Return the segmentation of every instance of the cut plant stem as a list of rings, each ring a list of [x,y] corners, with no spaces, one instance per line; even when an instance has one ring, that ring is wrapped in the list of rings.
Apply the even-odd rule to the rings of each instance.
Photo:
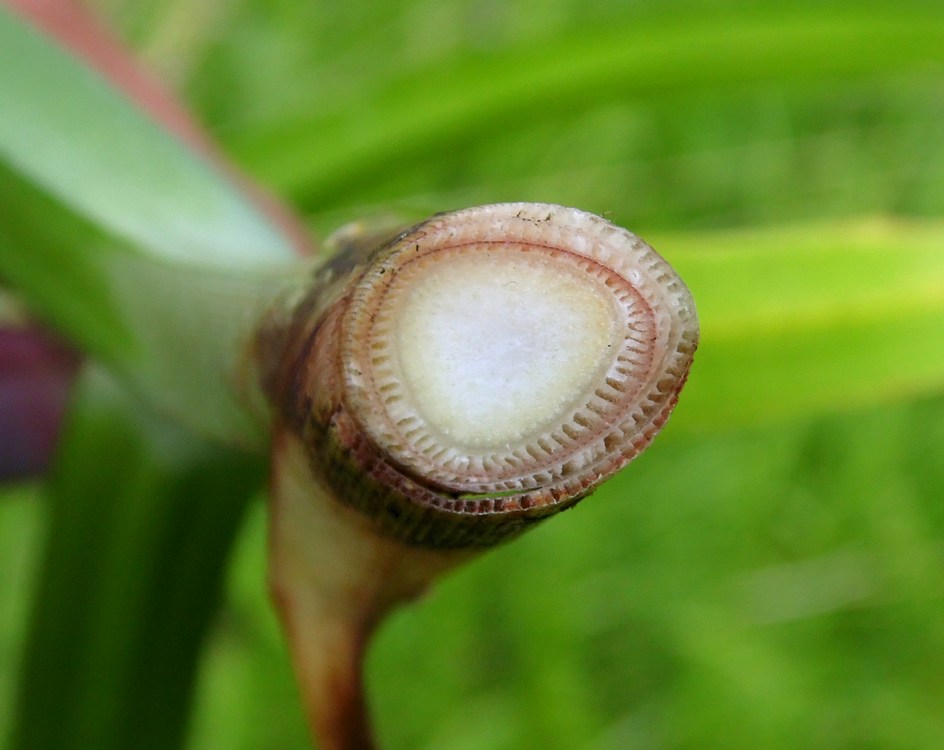
[[[421,550],[377,534],[369,518],[337,500],[332,491],[311,474],[305,448],[298,439],[284,432],[274,445],[275,472],[271,491],[270,551],[270,588],[289,642],[304,706],[320,749],[372,748],[365,702],[362,671],[364,651],[373,630],[386,612],[396,604],[419,596],[433,578],[471,555],[466,551]]]
[[[520,203],[480,207],[436,216],[385,242],[353,240],[317,276],[311,290],[271,316],[257,343],[264,387],[276,416],[273,462],[270,584],[289,638],[308,713],[320,747],[338,749],[371,747],[361,682],[363,650],[375,626],[394,605],[418,596],[437,576],[480,551],[519,534],[534,523],[576,503],[646,447],[668,418],[688,373],[698,338],[697,317],[689,291],[668,264],[639,238],[591,214],[558,206]]]

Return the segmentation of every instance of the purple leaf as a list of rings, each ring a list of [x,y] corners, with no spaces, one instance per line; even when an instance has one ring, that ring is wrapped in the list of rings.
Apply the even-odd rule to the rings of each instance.
[[[56,445],[73,378],[79,365],[79,356],[65,344],[46,331],[35,327],[0,327],[0,481],[23,479],[43,473],[48,466]]]

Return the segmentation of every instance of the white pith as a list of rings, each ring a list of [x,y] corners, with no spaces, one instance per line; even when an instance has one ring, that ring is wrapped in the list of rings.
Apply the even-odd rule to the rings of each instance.
[[[394,327],[391,355],[420,418],[446,442],[473,450],[505,448],[531,435],[564,412],[610,364],[619,341],[618,309],[593,279],[580,278],[568,265],[515,248],[478,246],[456,253],[437,253],[419,268],[402,271],[397,280],[404,288]]]

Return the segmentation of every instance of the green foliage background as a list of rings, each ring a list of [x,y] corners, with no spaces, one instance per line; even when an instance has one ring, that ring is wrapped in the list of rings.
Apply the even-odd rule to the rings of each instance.
[[[461,570],[418,605],[395,615],[376,642],[368,667],[379,735],[388,748],[938,748],[944,733],[944,384],[939,346],[944,295],[944,11],[937,2],[594,2],[566,0],[317,3],[294,0],[164,0],[149,4],[97,2],[136,49],[176,87],[238,163],[294,204],[320,236],[348,220],[393,212],[409,216],[500,200],[550,200],[606,214],[651,241],[687,278],[704,313],[703,345],[677,414],[649,452],[579,508]],[[264,591],[264,511],[258,500],[249,507],[226,572],[224,601],[201,657],[186,748],[252,750],[307,747],[285,651]],[[15,724],[17,673],[27,643],[50,512],[34,486],[3,490],[0,512],[0,727]],[[108,691],[95,683],[62,687],[48,711],[92,715]],[[879,240],[864,262],[836,250],[864,235]],[[242,518],[243,500],[219,507],[224,529]],[[828,238],[819,256],[814,241],[795,253],[790,242],[805,233]],[[131,625],[117,618],[102,649]],[[734,260],[718,266],[706,261],[729,248]],[[913,268],[900,274],[899,250]]]

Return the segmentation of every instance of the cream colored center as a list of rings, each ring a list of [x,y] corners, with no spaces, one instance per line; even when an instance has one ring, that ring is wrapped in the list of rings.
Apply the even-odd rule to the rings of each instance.
[[[558,419],[584,395],[587,388],[614,359],[617,343],[617,311],[611,294],[593,277],[579,276],[565,263],[546,256],[478,249],[473,257],[452,255],[447,261],[434,259],[418,270],[403,303],[397,327],[396,355],[414,406],[426,423],[454,444],[474,448],[503,448]]]

